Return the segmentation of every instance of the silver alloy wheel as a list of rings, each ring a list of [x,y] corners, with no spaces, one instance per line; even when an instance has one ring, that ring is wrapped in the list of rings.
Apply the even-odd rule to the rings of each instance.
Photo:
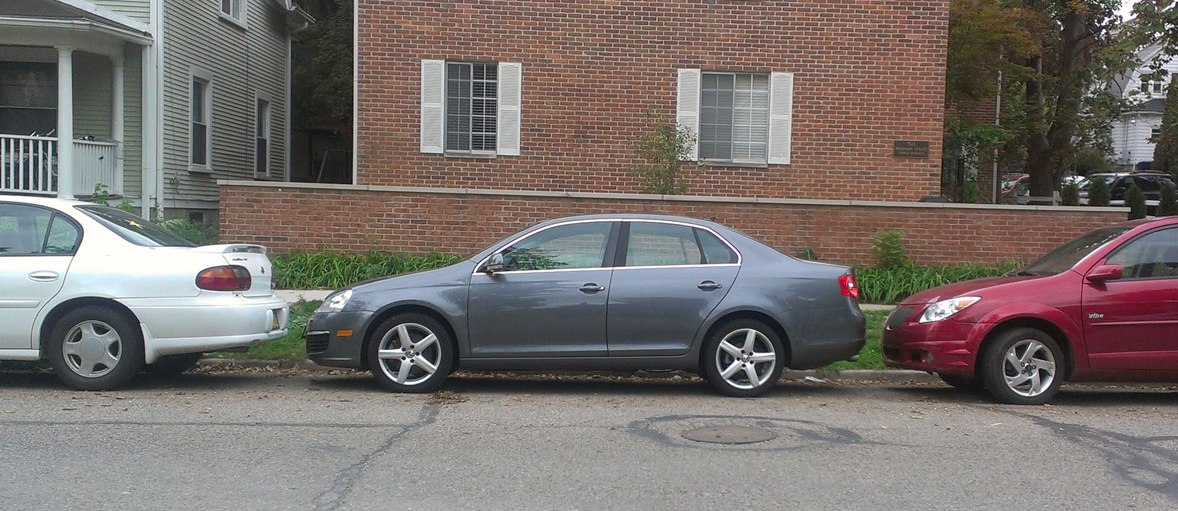
[[[748,328],[740,328],[726,335],[719,343],[715,363],[721,377],[732,387],[745,390],[754,389],[766,383],[774,373],[777,362],[777,356],[772,342],[759,330]]]
[[[402,323],[389,330],[381,339],[378,346],[378,355],[380,359],[380,367],[385,376],[401,385],[413,386],[426,382],[434,375],[442,361],[443,354],[436,335],[425,326],[415,323]]]
[[[123,351],[121,338],[116,330],[110,325],[102,321],[94,320],[86,320],[69,329],[62,346],[62,354],[69,369],[77,375],[88,378],[98,378],[110,373],[119,364]]]
[[[1003,364],[1003,374],[1008,388],[1015,393],[1024,397],[1034,397],[1040,395],[1052,385],[1056,375],[1056,363],[1054,355],[1048,347],[1036,339],[1024,339],[1013,344],[1006,352]]]

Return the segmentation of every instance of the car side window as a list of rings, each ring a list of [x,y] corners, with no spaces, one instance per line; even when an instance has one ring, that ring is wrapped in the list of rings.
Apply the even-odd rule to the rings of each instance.
[[[1108,264],[1114,264],[1123,266],[1123,279],[1129,280],[1136,279],[1169,278],[1178,277],[1178,228],[1167,228],[1148,233],[1130,242],[1119,250],[1108,259]]]
[[[501,251],[504,263],[504,271],[518,271],[564,269],[597,268],[602,266],[613,222],[602,221],[570,224],[550,228],[534,234]]]
[[[705,261],[692,227],[683,225],[651,222],[631,222],[626,253],[626,266],[702,265]]]
[[[44,252],[48,254],[72,254],[76,252],[81,238],[79,228],[73,223],[60,214],[55,214],[51,221],[49,229]]]
[[[0,204],[0,256],[19,256],[41,254],[48,229],[54,213],[48,209],[20,204]]]
[[[732,264],[737,262],[737,254],[726,244],[715,235],[708,231],[696,227],[695,232],[698,237],[699,241],[704,253],[706,264]]]

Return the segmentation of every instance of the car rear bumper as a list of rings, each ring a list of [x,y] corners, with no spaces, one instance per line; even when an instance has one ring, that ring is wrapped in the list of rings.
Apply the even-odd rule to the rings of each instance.
[[[286,335],[289,316],[289,307],[285,300],[272,295],[265,297],[210,297],[206,299],[179,299],[126,300],[122,301],[139,319],[144,338],[145,360],[148,364],[163,355],[213,351],[246,347],[276,340]]]
[[[309,319],[304,336],[309,360],[324,366],[354,368],[363,368],[364,329],[372,315],[371,311],[357,311],[353,312],[316,313]]]

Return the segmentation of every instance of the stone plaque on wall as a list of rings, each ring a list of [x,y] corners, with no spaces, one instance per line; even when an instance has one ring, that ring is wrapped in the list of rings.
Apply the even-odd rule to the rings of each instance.
[[[904,157],[927,158],[929,155],[929,142],[923,141],[894,141],[893,152],[893,157]]]

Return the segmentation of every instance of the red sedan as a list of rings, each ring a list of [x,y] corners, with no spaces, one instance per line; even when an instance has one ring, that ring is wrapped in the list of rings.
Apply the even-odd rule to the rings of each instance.
[[[938,373],[948,384],[961,388],[984,386],[999,401],[1014,404],[1042,404],[1053,398],[1063,381],[1178,381],[1178,217],[1130,222],[1097,229],[1070,241],[1015,274],[946,285],[915,294],[901,302],[888,318],[881,343],[886,365]]]

